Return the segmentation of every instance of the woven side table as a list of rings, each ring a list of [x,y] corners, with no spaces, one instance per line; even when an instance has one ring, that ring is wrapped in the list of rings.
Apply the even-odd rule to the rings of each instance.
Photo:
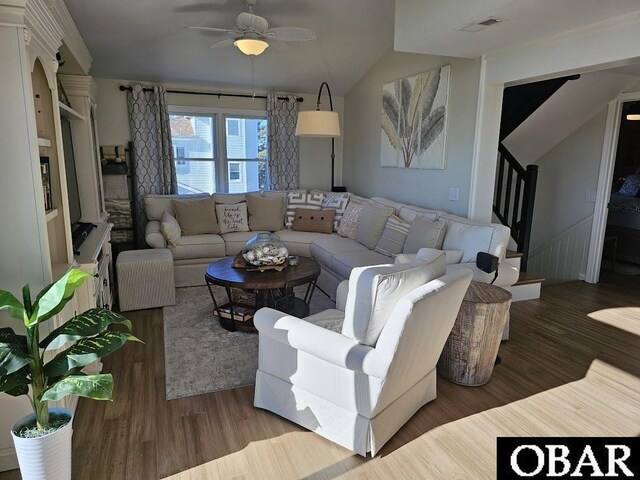
[[[119,306],[121,311],[128,311],[160,307],[175,304],[175,289],[172,252],[168,249],[142,249],[121,252],[117,257],[116,266],[118,277]]]
[[[502,288],[484,283],[472,281],[463,301],[452,331],[446,343],[437,365],[438,373],[446,379],[454,383],[467,386],[480,386],[485,384],[490,380],[500,344],[503,331],[508,318],[512,296],[510,292]]]

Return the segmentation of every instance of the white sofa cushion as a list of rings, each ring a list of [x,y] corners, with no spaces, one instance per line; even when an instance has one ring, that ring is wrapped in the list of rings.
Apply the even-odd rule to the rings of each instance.
[[[395,263],[398,264],[424,261],[426,259],[435,253],[440,253],[440,250],[429,248],[421,248],[418,253],[412,254],[401,254],[396,256]],[[447,265],[460,263],[463,256],[464,252],[460,250],[444,250],[446,263]]]
[[[438,219],[439,215],[444,212],[435,210],[425,209],[425,208],[408,205],[404,205],[399,209],[398,215],[401,219],[409,223],[412,223],[414,219],[418,216],[426,218],[429,220],[434,221]]]
[[[454,221],[448,221],[443,245],[443,249],[456,250],[461,250],[464,252],[462,260],[463,263],[475,261],[478,252],[489,252],[494,232],[494,229],[490,226],[471,225]]]
[[[383,265],[355,268],[351,272],[342,334],[357,341],[361,344],[375,346],[377,340],[397,302],[406,294],[418,287],[446,273],[445,254],[434,254],[428,263],[414,263],[395,265]]]
[[[367,248],[354,240],[333,234],[329,235],[325,234],[323,237],[313,240],[310,246],[311,255],[322,265],[330,268],[332,258],[339,253],[355,251],[361,251]]]
[[[165,237],[161,231],[161,225],[160,221],[150,220],[152,221],[148,221],[145,227],[145,240],[148,246],[152,248],[167,248],[167,242]]]
[[[333,256],[329,265],[330,269],[340,277],[345,279],[349,277],[353,268],[377,265],[389,264],[392,260],[389,256],[370,250],[361,245],[361,249],[347,252],[337,253]]]
[[[442,249],[456,249],[465,250],[462,262],[475,261],[476,255],[478,251],[486,252],[496,256],[501,260],[505,258],[507,248],[510,236],[510,228],[501,224],[478,222],[468,218],[462,217],[452,214],[443,214],[438,219],[444,222],[447,226],[447,231]],[[481,227],[492,230],[488,246],[486,242],[488,231],[484,231],[482,242],[483,243],[473,247],[473,252],[468,252],[464,249],[456,246],[457,240],[456,235],[452,235],[448,240],[449,233],[455,223],[470,226]],[[457,231],[454,227],[453,231]],[[475,232],[480,234],[480,231]]]

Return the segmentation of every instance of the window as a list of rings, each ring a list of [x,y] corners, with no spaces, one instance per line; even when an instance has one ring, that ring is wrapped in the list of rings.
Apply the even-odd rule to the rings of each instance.
[[[225,156],[228,161],[229,181],[229,193],[261,190],[266,185],[267,135],[267,118],[245,117],[226,117],[225,119]]]
[[[176,170],[179,194],[210,193],[216,192],[216,175],[215,120],[215,116],[181,115],[170,115],[170,122],[172,142],[176,164]]]
[[[259,190],[265,187],[266,181],[267,143],[267,119],[263,116],[238,114],[219,111],[206,114],[184,111],[173,110],[170,116],[172,141],[175,159],[178,184],[178,193],[213,193],[217,191],[236,193]],[[198,112],[210,112],[205,109],[197,109]]]

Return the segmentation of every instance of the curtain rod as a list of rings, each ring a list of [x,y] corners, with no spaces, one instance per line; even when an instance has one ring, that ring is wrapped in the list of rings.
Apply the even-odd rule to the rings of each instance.
[[[202,95],[222,97],[227,97],[250,98],[267,99],[266,95],[238,94],[227,93],[213,92],[199,92],[195,91],[173,90],[167,90],[167,93],[179,94]],[[119,88],[120,91],[132,91],[132,87],[120,85]],[[278,97],[278,100],[289,101],[289,97]],[[301,97],[297,97],[296,100],[301,103],[305,100]],[[144,91],[153,91],[153,88],[143,88]]]

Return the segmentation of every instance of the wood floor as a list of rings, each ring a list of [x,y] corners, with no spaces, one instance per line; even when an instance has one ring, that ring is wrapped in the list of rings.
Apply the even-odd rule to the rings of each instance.
[[[165,401],[162,310],[152,310],[129,314],[135,325],[133,332],[147,343],[129,345],[105,361],[106,369],[115,375],[115,402],[80,401],[74,426],[74,479],[204,479],[217,478],[258,479],[407,478],[450,479],[495,478],[495,437],[500,436],[627,436],[640,434],[640,277],[610,276],[597,286],[580,282],[543,287],[541,299],[513,304],[511,316],[511,339],[501,345],[502,363],[495,368],[491,383],[479,388],[464,388],[439,379],[437,399],[420,410],[395,436],[376,458],[367,460],[267,412],[252,408],[252,386],[172,401]]]

